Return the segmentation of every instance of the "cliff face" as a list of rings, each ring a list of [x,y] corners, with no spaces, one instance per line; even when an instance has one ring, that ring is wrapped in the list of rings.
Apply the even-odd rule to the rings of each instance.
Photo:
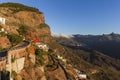
[[[10,6],[11,7],[7,6],[9,7],[4,6],[0,6],[0,17],[7,19],[5,21],[5,25],[2,25],[7,32],[12,33],[19,34],[19,32],[18,31],[21,26],[23,26],[27,28],[26,31],[27,32],[23,35],[25,36],[29,39],[31,40],[36,38],[45,43],[49,43],[49,40],[51,36],[51,34],[49,26],[45,24],[44,14],[41,12],[30,11],[28,10],[29,11],[25,10],[20,10],[24,8],[22,8],[19,10],[18,10],[19,8],[12,7]]]
[[[22,6],[18,4],[13,4],[12,2],[12,6],[9,2],[9,4],[1,4],[0,7],[0,18],[4,18],[5,20],[5,24],[2,24],[0,21],[0,28],[1,26],[4,30],[5,35],[1,37],[0,38],[0,46],[1,46],[4,48],[8,48],[8,46],[12,45],[12,41],[11,44],[8,38],[8,35],[11,34],[15,34],[19,36],[23,37],[31,42],[35,40],[36,39],[38,39],[41,43],[48,44],[50,43],[52,39],[51,35],[50,28],[46,23],[45,25],[44,14],[40,12],[39,12],[35,9],[23,6],[22,4]],[[25,47],[25,48],[22,52],[18,50],[22,50],[20,49],[17,50],[19,51],[13,51],[10,53],[15,55],[19,54],[21,56],[21,60],[23,56],[24,55],[28,57],[25,57],[25,61],[22,62],[26,63],[24,65],[24,67],[17,76],[13,75],[11,76],[14,78],[19,78],[16,80],[23,80],[21,79],[32,80],[37,80],[39,79],[44,80],[48,80],[49,78],[54,79],[56,79],[55,78],[59,80],[66,79],[64,72],[60,65],[59,66],[56,60],[56,62],[53,60],[48,58],[51,57],[47,54],[51,54],[48,52],[46,55],[42,56],[42,52],[40,52],[41,54],[37,56],[38,55],[35,55],[36,50],[31,49],[30,50]],[[38,60],[43,61],[44,64],[42,66],[35,63],[37,62],[35,56],[38,57]],[[11,37],[14,43],[14,39],[16,38]],[[37,49],[35,45],[31,45],[33,46]],[[24,47],[24,45],[23,45],[19,47]],[[16,67],[16,64],[15,65],[14,63],[14,67]],[[18,5],[14,7],[13,7],[14,5]],[[16,60],[15,60],[15,63],[18,61]],[[16,70],[17,69],[13,70],[16,71]],[[45,53],[44,51],[43,54]],[[3,46],[1,45],[5,45]],[[31,51],[33,50],[33,52]],[[16,58],[18,58],[17,56]],[[32,53],[34,54],[31,54]],[[32,57],[34,58],[31,58]],[[34,60],[31,60],[32,59]],[[23,64],[22,65],[23,67]]]
[[[31,26],[33,27],[38,25],[42,23],[44,23],[44,14],[40,13],[30,12],[25,11],[21,11],[17,13],[13,16],[18,19],[19,19],[20,23],[23,23],[24,25]]]
[[[16,8],[12,8],[12,9],[8,7],[0,7],[0,16],[6,18],[6,23],[9,24],[13,24],[13,23],[17,24],[21,24],[21,23],[28,26],[35,26],[39,24],[44,23],[44,17],[43,13],[40,13],[28,11],[20,11],[16,12]]]
[[[11,54],[17,55],[18,53],[21,58],[21,59],[14,60],[14,57],[13,60],[15,62],[23,60],[22,63],[22,69],[19,74],[15,75],[17,74],[14,72],[12,72],[16,74],[14,75],[13,73],[12,77],[18,80],[59,80],[74,80],[78,79],[74,77],[79,75],[74,74],[74,69],[71,65],[71,63],[69,63],[66,61],[69,54],[67,53],[66,49],[54,40],[51,36],[51,34],[50,27],[45,23],[44,14],[38,10],[37,9],[26,6],[20,4],[11,3],[7,3],[3,4],[0,4],[0,18],[4,18],[5,20],[5,24],[2,24],[0,20],[0,26],[5,29],[2,31],[6,35],[4,35],[0,38],[3,42],[2,38],[8,38],[9,40],[6,39],[7,42],[4,41],[4,43],[9,43],[9,47],[11,41],[11,47],[15,46],[13,44],[14,42],[18,44],[14,44],[20,47],[18,48],[15,48],[15,51],[11,52]],[[21,45],[17,45],[20,44],[19,40],[21,39],[20,37],[32,43],[30,44],[33,48],[28,49],[30,48],[25,47],[26,44]],[[38,45],[40,45],[40,47],[43,43],[42,47],[44,47],[47,45],[48,50],[49,48],[48,52],[45,52],[44,49],[42,51]],[[9,56],[9,62],[11,62],[11,56]],[[20,48],[23,48],[24,46],[24,50],[20,51],[18,50],[22,50]],[[36,42],[37,42],[41,43],[42,44],[37,44]],[[22,58],[24,54],[24,56],[26,57]],[[16,66],[16,64],[13,65]],[[17,69],[13,70],[15,71]],[[2,42],[1,43],[4,45]],[[23,66],[24,63],[24,68]],[[18,56],[17,58],[19,58]],[[9,41],[10,39],[10,42]],[[32,44],[33,43],[35,44]],[[67,56],[64,56],[65,55]]]
[[[0,37],[0,48],[3,48],[1,49],[6,48],[10,47],[11,44],[10,43],[9,39],[6,37]]]
[[[44,23],[44,16],[45,15],[34,12],[20,11],[19,12],[12,14],[13,13],[8,14],[8,13],[2,15],[5,19],[6,17],[6,24],[9,25],[16,25],[20,24],[29,26],[34,27],[42,23]]]

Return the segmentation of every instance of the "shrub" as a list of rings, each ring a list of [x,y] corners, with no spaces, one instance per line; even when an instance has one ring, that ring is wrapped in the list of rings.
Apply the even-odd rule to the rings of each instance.
[[[21,35],[25,35],[27,33],[28,27],[23,25],[21,25],[18,30],[19,34]]]
[[[43,55],[47,54],[48,53],[40,49],[36,49],[35,53],[36,55],[36,64],[41,65],[45,64],[44,63],[44,60]]]
[[[22,41],[22,37],[16,34],[8,34],[7,36],[10,41],[12,44],[13,45],[15,45],[21,42]]]
[[[15,8],[15,12],[24,11],[29,11],[34,12],[43,13],[41,12],[36,8],[27,6],[22,4],[16,3],[2,3],[4,4],[0,4],[0,7],[6,7],[11,8]]]
[[[14,63],[16,59],[15,58],[11,58],[11,62]]]
[[[17,73],[14,71],[12,71],[13,80],[17,80]]]
[[[2,37],[6,36],[6,33],[4,32],[0,32],[0,37]]]
[[[49,25],[48,25],[44,23],[43,23],[39,25],[39,28],[43,28],[47,27],[50,28]]]

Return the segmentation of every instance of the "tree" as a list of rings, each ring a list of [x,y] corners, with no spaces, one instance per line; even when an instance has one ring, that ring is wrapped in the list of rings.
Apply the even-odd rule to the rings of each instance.
[[[45,64],[44,63],[44,60],[43,55],[47,54],[48,53],[40,49],[36,49],[35,53],[36,55],[36,64],[41,65]]]
[[[20,35],[25,35],[27,32],[27,28],[28,30],[27,26],[22,25],[22,26],[19,27],[18,31]]]

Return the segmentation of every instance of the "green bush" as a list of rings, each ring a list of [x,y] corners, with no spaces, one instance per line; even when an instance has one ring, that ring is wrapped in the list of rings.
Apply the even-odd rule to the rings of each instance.
[[[0,47],[0,51],[6,50],[6,48],[3,48],[1,45]]]
[[[19,34],[21,35],[25,35],[27,33],[28,27],[23,25],[21,25],[18,30]]]
[[[43,23],[39,25],[39,28],[43,28],[47,27],[50,28],[49,25],[48,25],[44,23]]]
[[[45,64],[44,63],[44,60],[43,55],[46,55],[48,53],[40,49],[36,49],[35,53],[36,55],[36,64],[41,65]]]
[[[11,62],[14,63],[16,59],[15,58],[11,58]]]
[[[17,73],[14,71],[12,71],[13,80],[17,80]]]
[[[10,41],[12,44],[13,45],[15,45],[21,42],[22,42],[22,37],[16,34],[8,34],[7,36]]]
[[[43,13],[41,12],[36,8],[27,6],[22,4],[16,3],[2,3],[4,4],[0,4],[0,7],[2,7],[15,8],[16,9],[15,12],[24,11],[29,11],[34,12]]]
[[[38,55],[42,55],[40,56],[45,55],[48,53],[44,51],[43,50],[38,48],[37,50],[36,48],[35,54]]]
[[[6,33],[4,32],[0,32],[0,37],[2,37],[6,36]]]

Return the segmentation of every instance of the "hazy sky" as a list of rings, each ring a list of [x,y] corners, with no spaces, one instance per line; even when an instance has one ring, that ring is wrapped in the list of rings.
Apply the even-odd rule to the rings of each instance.
[[[46,22],[49,26],[50,24],[51,30],[52,32],[68,34],[99,34],[115,32],[116,33],[120,33],[120,0],[0,0],[0,3],[5,2],[17,2],[25,4],[31,6],[39,8],[39,10],[43,12],[45,16]]]

